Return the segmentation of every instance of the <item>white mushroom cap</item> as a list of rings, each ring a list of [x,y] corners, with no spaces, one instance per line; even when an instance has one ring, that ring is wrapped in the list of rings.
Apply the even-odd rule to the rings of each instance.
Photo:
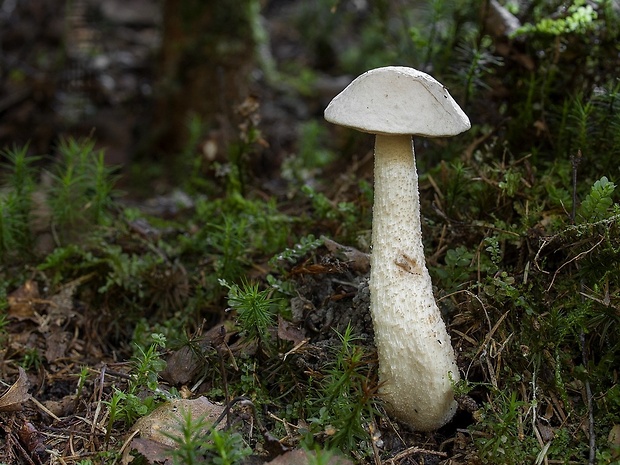
[[[324,113],[325,119],[332,123],[374,134],[395,135],[416,135],[428,137],[453,136],[469,129],[471,125],[467,116],[450,95],[446,87],[429,75],[412,68],[391,66],[371,70],[359,76],[331,101]]]

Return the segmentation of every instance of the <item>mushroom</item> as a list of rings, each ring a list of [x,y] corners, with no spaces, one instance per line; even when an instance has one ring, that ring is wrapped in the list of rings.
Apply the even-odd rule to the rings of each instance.
[[[450,339],[433,295],[431,279],[425,263],[422,239],[418,182],[412,136],[438,137],[455,135],[470,128],[469,119],[450,95],[447,88],[426,73],[407,67],[385,67],[371,70],[358,77],[330,102],[325,111],[327,121],[376,135],[375,146],[375,175],[370,283],[371,309],[379,361],[380,395],[390,413],[416,430],[425,431],[435,430],[450,421],[456,410],[452,383],[458,381],[459,373]]]

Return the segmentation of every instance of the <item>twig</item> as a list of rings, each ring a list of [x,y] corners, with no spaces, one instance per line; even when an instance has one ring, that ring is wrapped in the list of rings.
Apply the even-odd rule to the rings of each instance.
[[[498,329],[501,324],[510,312],[508,311],[503,314],[491,329],[478,349],[471,362],[467,370],[466,378],[470,369],[474,362],[473,361],[481,355],[486,356],[488,349],[490,343],[495,333]],[[490,364],[488,364],[492,378],[494,377],[491,370],[492,368]],[[492,383],[496,388],[496,381]]]
[[[105,380],[107,365],[104,364],[100,372],[98,391],[96,406],[92,422],[90,434],[92,442],[96,430],[98,426],[99,428],[98,420],[103,404],[103,392]],[[103,429],[105,433],[105,442],[107,446],[109,440],[110,434],[110,428],[101,428],[99,429]]]
[[[606,239],[603,235],[599,241],[586,251],[580,253],[571,259],[564,263],[555,271],[551,281],[546,291],[546,293],[550,291],[559,272],[566,266],[570,264],[575,261],[579,260],[591,252],[603,242]]]
[[[216,351],[218,358],[219,366],[222,378],[222,382],[226,401],[230,400],[229,394],[227,377],[227,373],[224,365],[223,356],[220,346],[219,345],[216,347]],[[226,425],[227,429],[230,429],[231,421],[229,413],[230,409],[229,408],[225,410],[226,412]],[[222,325],[222,329],[224,328]]]
[[[125,450],[130,444],[136,435],[140,433],[140,429],[136,429],[127,437],[119,451],[119,456],[124,455]],[[118,457],[116,457],[112,465],[115,465],[117,461]]]
[[[33,397],[31,395],[30,399],[39,409],[57,421],[60,421],[60,418],[57,416],[51,411],[37,400]]]
[[[380,441],[380,432],[377,427],[374,419],[369,423],[368,427],[371,439],[371,443],[373,451],[373,455],[375,463],[375,465],[381,465],[381,460],[379,450],[378,441]]]
[[[425,454],[434,455],[445,458],[449,455],[444,452],[428,450],[424,449],[415,446],[407,449],[399,453],[395,456],[389,459],[384,463],[388,464],[395,465],[397,460],[399,461],[411,455],[416,454]]]

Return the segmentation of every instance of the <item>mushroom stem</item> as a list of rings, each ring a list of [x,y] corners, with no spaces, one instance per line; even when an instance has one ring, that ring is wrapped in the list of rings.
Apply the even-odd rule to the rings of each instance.
[[[372,314],[379,360],[379,376],[382,383],[381,394],[392,414],[416,429],[426,431],[437,429],[451,419],[456,409],[450,375],[455,382],[459,376],[450,339],[433,295],[431,279],[425,263],[422,239],[418,182],[412,138],[407,135],[377,135],[375,143],[375,194],[373,217],[370,287]]]

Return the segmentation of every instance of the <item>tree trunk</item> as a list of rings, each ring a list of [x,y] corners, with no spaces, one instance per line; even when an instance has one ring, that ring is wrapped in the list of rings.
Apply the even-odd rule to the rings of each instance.
[[[226,138],[235,134],[234,109],[247,95],[249,76],[252,69],[255,49],[252,31],[253,16],[257,13],[253,7],[256,0],[163,0],[163,36],[158,75],[155,89],[154,118],[147,154],[163,160],[171,160],[171,156],[180,152],[187,146],[188,136],[187,122],[192,115],[200,116],[209,129],[219,130]]]

